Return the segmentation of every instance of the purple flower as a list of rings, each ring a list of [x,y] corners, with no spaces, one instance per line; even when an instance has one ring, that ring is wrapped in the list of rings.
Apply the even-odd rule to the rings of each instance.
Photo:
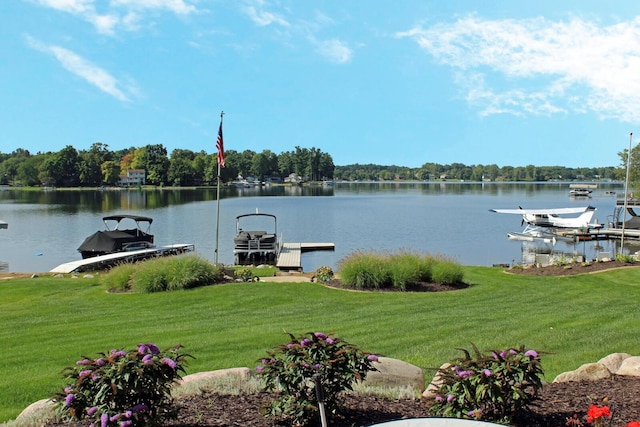
[[[68,386],[64,388],[64,392],[68,394],[69,393],[72,391],[72,387],[70,386]]]
[[[494,359],[498,359],[501,357],[494,351],[491,352],[491,353]]]
[[[372,361],[378,361],[379,359],[380,358],[376,355],[372,354],[367,356],[367,360]]]
[[[126,418],[131,418],[133,414],[133,412],[129,410],[124,413],[124,414]]]
[[[111,355],[115,358],[123,357],[126,356],[126,352],[125,352],[121,350],[112,350],[111,353]]]
[[[142,359],[143,364],[147,365],[152,364],[153,364],[153,355],[151,354],[146,354]]]
[[[525,356],[533,358],[536,358],[540,355],[534,350],[527,350],[529,351],[525,352]]]
[[[161,363],[165,364],[171,368],[175,370],[177,367],[177,365],[175,361],[169,358],[165,357],[161,359]]]
[[[513,355],[517,354],[518,352],[514,349],[513,348],[509,350],[509,353]]]
[[[138,353],[141,354],[146,354],[148,351],[148,349],[147,345],[143,344],[138,344]]]
[[[92,407],[87,409],[87,415],[91,416],[93,415],[97,412],[98,408],[95,406]]]
[[[319,332],[315,332],[317,333],[314,333],[314,336],[320,339],[325,339],[328,337],[323,333]]]
[[[291,348],[295,345],[292,343],[287,343],[286,348],[290,349]]]
[[[98,358],[95,362],[97,366],[104,366],[106,363],[104,359],[100,358],[99,360]]]
[[[311,342],[308,338],[304,338],[300,343],[302,347],[303,346],[304,347],[311,343]]]
[[[75,398],[75,395],[71,393],[69,395],[68,393],[65,399],[65,406],[71,406],[71,405]]]
[[[85,358],[85,359],[80,360],[76,362],[76,365],[88,365],[92,363],[93,362],[89,359]]]
[[[158,347],[155,344],[151,343],[146,343],[147,347],[150,352],[155,355],[160,353],[160,351]]]
[[[450,394],[447,397],[447,402],[452,402],[455,398],[455,396]]]
[[[79,372],[79,378],[83,378],[90,375],[93,372],[90,370],[84,370]]]
[[[438,402],[442,402],[444,401],[444,397],[439,395],[437,396],[436,396],[435,400]]]
[[[134,423],[130,420],[125,420],[119,424],[120,426],[121,427],[128,427],[132,425]]]
[[[492,372],[488,369],[484,368],[482,372],[483,372],[483,373],[486,377],[490,377],[492,376]]]
[[[471,376],[475,372],[468,370],[464,370],[466,371],[461,371],[457,374],[462,378],[467,378]]]
[[[332,345],[330,344],[334,344],[335,340],[333,338],[329,337],[326,339],[326,343]]]
[[[255,370],[260,373],[263,372],[264,368],[262,365],[257,365],[259,366],[256,366]]]
[[[107,427],[109,422],[109,417],[107,413],[103,413],[100,418],[101,422],[101,427]]]
[[[118,420],[121,416],[121,414],[116,414],[112,416],[109,419],[110,422],[114,422]]]
[[[142,403],[133,407],[131,410],[133,413],[144,412],[148,411],[148,409],[149,409],[147,405],[143,403]]]
[[[313,368],[317,370],[321,369],[322,368],[322,364],[318,363],[315,364],[311,366],[313,367]]]

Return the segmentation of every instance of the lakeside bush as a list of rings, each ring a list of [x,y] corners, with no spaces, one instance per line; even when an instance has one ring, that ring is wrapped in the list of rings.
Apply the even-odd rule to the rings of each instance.
[[[291,425],[310,425],[319,418],[319,407],[318,394],[319,390],[324,398],[320,400],[325,405],[329,419],[339,408],[339,396],[343,391],[352,390],[353,384],[366,378],[368,372],[377,370],[372,365],[379,357],[370,353],[361,351],[358,347],[336,336],[319,332],[310,333],[296,337],[290,333],[290,342],[278,346],[272,351],[268,351],[268,356],[260,360],[256,370],[264,382],[267,391],[281,391],[281,396],[270,404],[265,411],[266,417],[283,415],[291,421]]]
[[[502,351],[496,350],[483,354],[472,344],[473,350],[459,349],[464,352],[464,356],[453,360],[445,367],[437,370],[441,380],[434,403],[430,408],[430,413],[436,416],[474,419],[508,424],[514,416],[534,400],[542,388],[543,371],[538,351],[526,350],[524,344],[517,349],[511,348]]]
[[[341,281],[344,285],[358,289],[378,289],[393,288],[404,291],[421,282],[430,282],[448,285],[462,283],[464,276],[462,267],[454,261],[442,256],[422,255],[415,253],[402,251],[398,253],[385,254],[361,251],[350,255],[339,261],[338,266]]]
[[[66,368],[63,372],[68,383],[54,398],[58,414],[65,420],[90,420],[93,425],[105,427],[131,427],[153,425],[161,425],[164,420],[176,418],[177,412],[171,397],[171,387],[181,378],[188,355],[180,352],[181,346],[176,346],[164,351],[160,350],[154,343],[138,344],[137,348],[128,351],[116,350],[100,353],[98,358],[84,357],[76,362],[75,366]]]
[[[122,264],[112,269],[101,278],[101,282],[109,289],[121,291],[132,291],[142,293],[148,293],[165,291],[189,289],[221,282],[224,274],[223,269],[198,256],[191,255],[160,258],[134,264]]]

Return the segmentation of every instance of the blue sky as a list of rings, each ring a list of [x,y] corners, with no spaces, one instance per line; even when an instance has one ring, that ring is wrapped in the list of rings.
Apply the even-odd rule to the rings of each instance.
[[[599,1],[397,0],[346,1],[252,0],[0,0],[0,153],[25,148],[32,152],[57,151],[70,144],[80,150],[100,141],[113,150],[154,144],[213,153],[221,110],[225,110],[224,133],[226,149],[281,152],[314,147],[332,155],[336,165],[364,163],[418,167],[427,162],[524,166],[529,164],[577,167],[619,166],[619,152],[629,147],[630,133],[640,136],[640,3],[626,0]]]

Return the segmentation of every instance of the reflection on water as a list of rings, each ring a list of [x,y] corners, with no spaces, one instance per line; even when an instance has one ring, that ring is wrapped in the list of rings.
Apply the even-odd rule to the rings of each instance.
[[[387,251],[408,250],[449,256],[466,265],[510,264],[528,262],[529,252],[522,242],[507,240],[507,233],[522,230],[519,217],[488,212],[493,208],[554,208],[592,205],[598,209],[594,218],[604,224],[615,208],[615,199],[610,193],[622,190],[622,184],[601,184],[589,200],[569,199],[567,183],[406,183],[384,182],[380,183],[337,183],[333,186],[261,186],[246,188],[222,188],[217,203],[216,188],[101,191],[97,190],[62,191],[30,191],[8,190],[0,192],[0,219],[10,223],[9,229],[0,231],[0,268],[17,272],[38,272],[47,271],[62,263],[80,258],[77,248],[85,237],[104,227],[101,217],[118,213],[138,214],[154,218],[152,230],[158,245],[173,243],[193,243],[201,256],[213,260],[218,239],[220,263],[233,263],[233,240],[236,216],[258,211],[277,215],[279,238],[286,242],[329,242],[335,244],[335,252],[313,252],[303,255],[303,266],[306,272],[323,265],[336,266],[340,259],[358,250],[376,250]],[[581,254],[591,259],[599,252],[615,251],[615,241],[570,243],[559,242],[548,251],[570,257]],[[626,245],[625,252],[639,250]],[[216,230],[218,205],[220,222]]]

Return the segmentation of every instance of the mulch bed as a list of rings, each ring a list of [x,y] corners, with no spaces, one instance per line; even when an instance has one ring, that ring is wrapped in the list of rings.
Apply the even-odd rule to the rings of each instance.
[[[607,422],[603,425],[621,427],[631,420],[640,420],[640,379],[629,377],[614,377],[610,379],[586,382],[553,383],[545,385],[539,397],[531,407],[515,420],[512,427],[561,427],[566,425],[566,420],[576,414],[586,424],[586,412],[591,404],[606,404],[611,408],[612,414],[611,424]],[[205,393],[201,395],[182,399],[176,404],[180,407],[179,418],[165,425],[176,427],[230,427],[234,426],[257,427],[275,427],[288,426],[286,422],[265,418],[260,411],[273,397],[270,393],[256,393],[236,396]],[[407,418],[420,418],[429,416],[427,404],[424,400],[395,400],[372,396],[346,395],[341,400],[341,414],[328,425],[335,427],[369,426],[378,423]],[[80,426],[87,427],[88,423],[47,423],[47,427]]]
[[[506,270],[507,273],[516,274],[538,276],[567,276],[581,274],[595,273],[613,269],[635,267],[640,266],[640,262],[625,262],[614,260],[609,261],[584,263],[572,263],[564,265],[553,265],[542,267],[537,267],[533,265],[524,267],[520,266],[512,267]]]

